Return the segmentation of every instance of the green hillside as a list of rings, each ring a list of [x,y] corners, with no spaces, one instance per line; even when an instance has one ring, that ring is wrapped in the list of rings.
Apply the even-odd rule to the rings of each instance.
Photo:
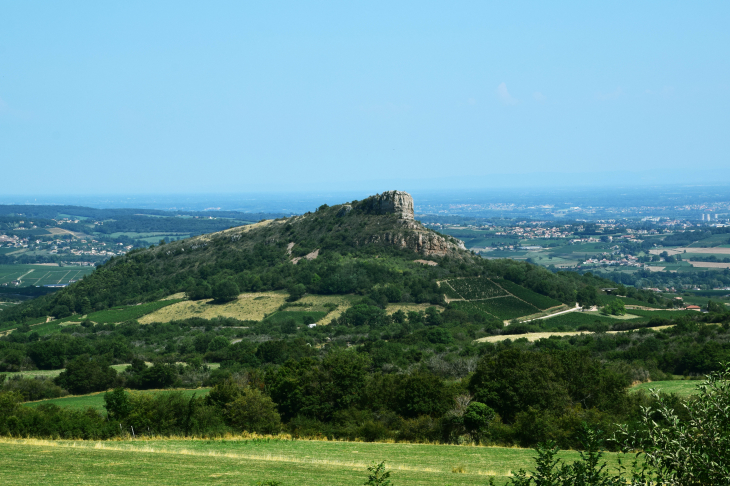
[[[116,438],[132,427],[152,435],[218,437],[245,432],[287,433],[291,436],[373,441],[466,443],[532,446],[542,439],[554,439],[563,447],[577,447],[578,429],[584,421],[600,427],[629,420],[643,403],[627,395],[630,383],[711,372],[730,354],[730,338],[723,306],[712,306],[708,314],[667,310],[668,300],[652,292],[625,288],[587,273],[555,272],[526,262],[478,258],[453,239],[428,230],[413,218],[412,200],[406,193],[387,193],[358,202],[319,209],[314,213],[241,227],[129,253],[96,269],[92,274],[58,292],[5,308],[0,313],[0,393],[4,398],[0,422],[0,435],[99,439]],[[657,310],[626,310],[626,315],[603,316],[599,311],[568,313],[541,320],[550,313],[607,303],[613,305],[619,300]],[[99,407],[97,392],[114,389],[109,409],[93,415],[58,404]],[[123,390],[194,389],[209,388],[209,395],[129,393]],[[520,337],[527,332],[589,330],[581,335]],[[461,420],[470,405],[477,423]],[[613,287],[622,297],[609,296],[600,288]],[[50,400],[35,406],[22,406],[22,401]],[[60,398],[68,393],[85,398]]]

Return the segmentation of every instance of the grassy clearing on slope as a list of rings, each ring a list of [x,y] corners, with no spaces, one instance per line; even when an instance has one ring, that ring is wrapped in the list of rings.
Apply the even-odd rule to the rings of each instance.
[[[165,307],[142,317],[138,321],[142,324],[148,324],[154,322],[169,322],[173,320],[181,320],[196,317],[207,319],[218,317],[228,317],[243,320],[252,320],[259,321],[268,315],[274,313],[285,301],[287,294],[283,292],[266,292],[262,293],[251,293],[241,294],[236,300],[223,304],[213,303],[212,298],[198,301],[182,301]]]
[[[137,319],[145,315],[149,314],[167,306],[180,302],[180,300],[161,300],[161,301],[146,303],[130,306],[120,306],[105,310],[92,313],[87,315],[87,319],[97,323],[117,323]]]
[[[27,378],[34,377],[43,377],[54,378],[66,369],[48,370],[35,370],[15,372],[2,372],[10,378],[14,376],[23,376]],[[125,370],[130,364],[119,364],[117,365],[111,365],[111,368],[115,369],[119,373]]]
[[[684,397],[694,395],[698,393],[696,386],[702,381],[698,380],[673,380],[671,381],[659,381],[643,383],[637,385],[631,388],[631,391],[637,391],[642,390],[648,393],[651,388],[668,394],[673,393]]]
[[[30,402],[26,402],[24,406],[36,407],[42,404],[54,404],[61,407],[80,410],[84,410],[90,407],[100,411],[105,411],[104,406],[104,394],[107,392],[98,392],[86,395],[69,396]],[[168,393],[172,391],[181,391],[187,398],[195,394],[199,397],[207,395],[211,388],[200,388],[198,389],[170,390],[171,389],[161,390],[129,391],[133,393],[146,393],[151,394]]]
[[[299,485],[362,485],[367,477],[366,467],[373,462],[387,460],[386,467],[392,471],[391,480],[399,486],[449,485],[458,486],[485,485],[491,476],[499,484],[504,484],[510,472],[523,468],[534,468],[534,451],[527,449],[438,445],[264,440],[151,440],[92,442],[0,439],[0,483],[8,485],[23,485],[50,482],[60,484],[137,485],[141,481],[147,485],[226,484],[251,485],[261,481],[280,481],[282,486]],[[615,472],[617,454],[605,454],[610,470]],[[578,458],[577,452],[562,452],[559,457],[571,461]],[[460,467],[465,473],[451,472]]]

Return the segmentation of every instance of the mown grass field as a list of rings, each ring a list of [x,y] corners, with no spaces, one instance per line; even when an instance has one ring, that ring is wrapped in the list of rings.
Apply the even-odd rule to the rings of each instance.
[[[22,280],[21,286],[40,286],[52,284],[66,284],[73,281],[81,279],[84,275],[90,274],[95,268],[91,267],[69,266],[61,267],[57,266],[35,265],[18,264],[16,265],[0,265],[0,285],[8,283],[19,278]]]
[[[42,404],[54,404],[60,407],[79,410],[84,410],[90,407],[100,411],[105,411],[104,406],[104,396],[105,392],[99,392],[86,395],[70,396],[23,403],[25,406],[36,407]],[[172,390],[157,390],[135,391],[133,393],[147,393],[151,394],[168,393],[171,391],[181,391],[187,398],[195,394],[199,397],[207,395],[211,388],[200,388],[198,389]]]
[[[395,486],[451,485],[456,486],[486,485],[490,477],[498,484],[505,484],[511,471],[534,468],[533,451],[527,449],[438,445],[310,441],[258,440],[152,440],[89,442],[0,439],[0,483],[7,485],[52,484],[84,485],[129,484],[161,485],[216,484],[252,485],[264,481],[279,481],[282,486],[299,485],[362,485],[367,477],[366,467],[371,463],[385,460]],[[611,472],[617,467],[617,454],[606,454]],[[578,457],[578,452],[561,452],[560,457],[572,461]],[[460,468],[464,473],[452,472]]]
[[[690,396],[698,393],[696,386],[701,383],[701,380],[674,380],[670,381],[658,381],[643,383],[637,385],[631,388],[631,391],[636,391],[643,390],[648,393],[651,388],[668,394],[670,393],[674,393],[680,396]]]

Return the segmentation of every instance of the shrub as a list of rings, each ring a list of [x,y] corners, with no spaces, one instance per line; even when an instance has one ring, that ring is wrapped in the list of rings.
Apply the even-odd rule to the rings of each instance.
[[[53,380],[58,385],[68,390],[74,394],[84,394],[96,391],[102,391],[120,384],[121,381],[117,375],[117,371],[110,367],[108,363],[101,361],[97,358],[92,358],[87,355],[82,355],[69,362],[66,368],[66,370]]]
[[[246,431],[267,434],[274,434],[279,432],[281,428],[281,419],[271,398],[255,388],[245,387],[240,393],[240,395],[231,402],[226,405],[226,418],[228,423],[235,428]]]

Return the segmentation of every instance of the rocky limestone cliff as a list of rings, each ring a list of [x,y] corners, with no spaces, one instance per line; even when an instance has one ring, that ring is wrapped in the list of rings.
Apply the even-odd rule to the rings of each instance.
[[[457,239],[449,237],[444,237],[423,227],[418,221],[401,221],[401,231],[396,232],[388,231],[378,234],[372,235],[361,243],[368,244],[386,244],[409,249],[427,256],[443,256],[456,253],[459,250],[466,250],[464,243]]]
[[[361,202],[357,207],[367,214],[385,215],[383,214],[393,214],[398,215],[400,219],[414,220],[414,206],[412,196],[406,192],[400,191],[386,191],[381,194],[377,194],[369,197]]]
[[[329,207],[320,208],[315,212],[278,220],[270,220],[191,238],[180,244],[180,252],[203,249],[216,239],[224,239],[239,247],[251,247],[257,243],[275,245],[284,242],[287,257],[298,262],[303,258],[310,259],[319,255],[313,252],[322,246],[324,241],[329,239],[330,248],[333,241],[348,241],[359,247],[372,244],[398,247],[411,250],[425,256],[460,255],[465,246],[460,240],[431,231],[414,219],[414,202],[410,194],[402,191],[388,191],[367,198],[363,201]],[[312,253],[293,255],[295,246],[306,242],[306,248]],[[174,252],[177,245],[172,244],[164,249],[169,253]]]

